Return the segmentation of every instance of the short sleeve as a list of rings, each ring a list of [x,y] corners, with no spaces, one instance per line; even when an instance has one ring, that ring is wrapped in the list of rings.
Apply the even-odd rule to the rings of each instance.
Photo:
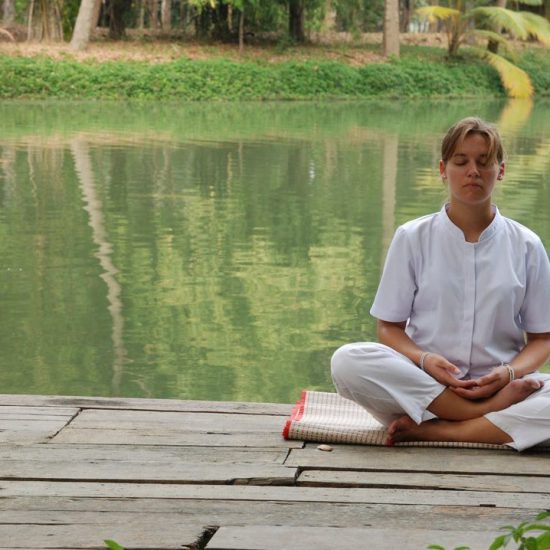
[[[520,310],[521,323],[522,327],[526,332],[537,333],[550,332],[550,263],[547,254],[541,241],[537,240],[529,251],[527,261],[527,277],[525,297]]]
[[[371,315],[378,319],[390,322],[403,322],[409,319],[417,287],[412,253],[406,230],[399,226],[389,247],[380,283],[372,306],[370,311]]]

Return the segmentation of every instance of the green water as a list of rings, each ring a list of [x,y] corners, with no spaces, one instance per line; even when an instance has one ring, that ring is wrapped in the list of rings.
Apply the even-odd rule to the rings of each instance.
[[[437,172],[439,140],[448,126],[460,117],[475,113],[499,123],[509,152],[507,176],[495,198],[503,213],[533,228],[550,248],[550,102],[492,102],[414,103],[270,103],[200,105],[109,103],[0,103],[0,393],[20,393],[292,402],[303,388],[331,390],[328,366],[332,351],[346,341],[374,339],[374,322],[368,314],[387,246],[397,223],[439,209],[445,195]]]

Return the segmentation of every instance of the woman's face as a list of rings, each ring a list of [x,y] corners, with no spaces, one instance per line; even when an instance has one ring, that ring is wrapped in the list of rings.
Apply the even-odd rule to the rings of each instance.
[[[446,162],[440,160],[440,171],[442,178],[448,182],[451,203],[456,201],[466,204],[476,205],[477,204],[490,203],[493,190],[497,180],[503,178],[505,166],[503,162],[499,164],[496,160],[488,163],[487,156],[489,148],[487,137],[477,133],[470,133],[461,143],[457,145],[452,155]]]

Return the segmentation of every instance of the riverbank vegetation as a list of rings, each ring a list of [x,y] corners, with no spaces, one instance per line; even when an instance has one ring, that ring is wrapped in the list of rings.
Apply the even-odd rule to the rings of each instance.
[[[353,54],[346,54],[346,48],[335,52],[319,49],[297,50],[296,58],[281,53],[281,60],[272,61],[264,50],[243,60],[232,58],[221,50],[214,52],[194,47],[194,57],[182,56],[175,60],[157,54],[157,60],[103,60],[99,57],[82,62],[58,52],[57,60],[46,57],[0,56],[0,98],[130,99],[225,100],[276,100],[331,98],[421,98],[503,96],[505,91],[495,70],[474,57],[466,55],[451,62],[446,59],[443,48],[411,47],[404,49],[402,57],[382,63],[353,64]],[[550,95],[550,59],[543,50],[528,51],[521,56],[519,64],[529,75],[538,96]]]

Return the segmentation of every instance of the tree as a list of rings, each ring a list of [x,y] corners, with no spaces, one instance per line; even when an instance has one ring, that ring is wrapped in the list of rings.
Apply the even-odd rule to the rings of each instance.
[[[289,26],[289,35],[295,42],[300,43],[305,42],[305,4],[304,0],[288,0]]]
[[[385,0],[384,20],[383,47],[384,55],[387,57],[391,55],[399,57],[399,0]]]
[[[4,0],[2,6],[2,23],[6,26],[12,25],[15,21],[15,0]]]
[[[98,7],[102,0],[82,0],[78,13],[70,45],[74,50],[82,50],[86,48],[90,38],[91,32],[97,23]]]
[[[1,21],[4,26],[8,26],[12,25],[15,21],[15,7],[14,0],[4,0],[2,7],[2,16]],[[15,41],[14,36],[6,29],[0,28],[0,36],[4,36],[13,41]]]
[[[171,0],[162,0],[161,5],[161,27],[164,32],[169,32],[171,29]]]
[[[62,16],[62,0],[31,0],[29,5],[28,28],[27,40],[52,41],[58,41],[63,39]]]
[[[132,0],[111,0],[109,6],[109,37],[115,40],[119,40],[125,36],[126,26],[126,17],[132,6]]]
[[[527,39],[532,37],[546,44],[550,44],[550,23],[542,17],[529,12],[519,12],[496,6],[486,7],[478,7],[467,10],[462,0],[452,0],[452,7],[434,6],[426,6],[416,10],[418,14],[432,20],[439,20],[445,23],[448,40],[448,53],[450,57],[456,56],[459,48],[468,38],[498,42],[514,61],[515,54],[510,42],[501,34],[493,29],[504,29],[510,36],[521,39]],[[509,96],[514,97],[530,97],[533,93],[533,88],[528,74],[506,58],[489,50],[470,45],[469,50],[474,54],[486,61],[496,69]],[[542,0],[529,0],[530,4],[540,4]]]
[[[159,25],[158,15],[159,1],[157,0],[148,0],[149,18],[149,27],[152,29],[157,29]]]

